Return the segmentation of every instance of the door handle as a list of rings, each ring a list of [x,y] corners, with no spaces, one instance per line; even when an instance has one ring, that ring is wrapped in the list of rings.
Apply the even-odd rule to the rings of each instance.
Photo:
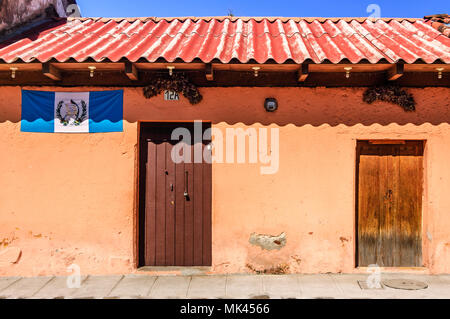
[[[186,171],[185,174],[185,188],[184,195],[187,199],[189,197],[188,188],[188,171]]]

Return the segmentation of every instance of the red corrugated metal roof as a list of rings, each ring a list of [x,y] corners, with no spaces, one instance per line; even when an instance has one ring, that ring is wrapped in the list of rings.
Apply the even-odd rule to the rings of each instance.
[[[348,61],[352,63],[365,62],[375,63],[382,62],[394,63],[400,61],[408,63],[421,62],[429,63],[438,62],[450,63],[450,39],[432,27],[422,19],[380,19],[374,20],[365,18],[249,18],[212,17],[208,18],[122,18],[113,19],[97,18],[73,18],[66,20],[48,22],[0,44],[0,61],[9,63],[18,62],[46,62],[51,60],[65,62],[72,59],[81,62],[88,60],[100,62],[114,62],[124,59],[134,62],[143,59],[153,63],[162,59],[170,63],[178,59],[184,62],[190,62],[197,60],[207,63],[214,61],[225,63],[232,61],[244,63],[252,62],[264,63],[269,61],[279,63],[291,62],[300,63],[307,61],[315,63]]]

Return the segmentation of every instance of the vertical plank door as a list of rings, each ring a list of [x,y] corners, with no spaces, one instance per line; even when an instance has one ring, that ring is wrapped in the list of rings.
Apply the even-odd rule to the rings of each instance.
[[[423,141],[405,141],[401,144],[378,144],[365,141],[359,141],[357,147],[357,260],[358,266],[368,266],[374,264],[384,267],[422,267],[422,213],[423,145]]]
[[[145,194],[145,245],[144,249],[145,265],[150,266],[204,266],[211,265],[212,235],[211,226],[211,195],[212,191],[211,174],[211,164],[205,161],[194,163],[194,153],[195,145],[185,143],[187,152],[191,155],[189,160],[177,164],[172,158],[172,151],[177,141],[170,140],[172,130],[181,124],[176,124],[172,127],[168,127],[166,123],[163,127],[158,127],[154,130],[146,129],[147,143]],[[209,141],[198,142],[199,150],[203,153]],[[191,131],[193,137],[192,128],[188,126]]]

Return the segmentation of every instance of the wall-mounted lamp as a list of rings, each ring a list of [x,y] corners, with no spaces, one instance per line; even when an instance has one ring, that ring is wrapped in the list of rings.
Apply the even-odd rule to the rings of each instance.
[[[169,71],[169,75],[172,76],[173,75],[173,71],[175,68],[175,66],[167,66],[167,68]]]
[[[278,108],[278,103],[276,99],[274,98],[267,98],[265,101],[264,106],[267,112],[273,112],[277,110]]]
[[[352,69],[352,67],[345,67],[344,69],[346,72],[346,77],[347,79],[350,78],[350,72]]]
[[[92,78],[94,77],[94,73],[96,69],[96,67],[94,66],[89,66],[88,68],[90,71],[90,77]]]
[[[436,68],[436,70],[438,73],[438,79],[442,79],[443,75],[444,68],[442,67],[438,67],[440,68]]]
[[[16,67],[12,67],[10,68],[11,72],[11,78],[14,79],[16,78],[16,71],[18,71],[18,68]]]
[[[261,69],[261,67],[252,67],[252,68],[254,72],[254,76],[257,77],[258,77],[259,73],[259,72]]]

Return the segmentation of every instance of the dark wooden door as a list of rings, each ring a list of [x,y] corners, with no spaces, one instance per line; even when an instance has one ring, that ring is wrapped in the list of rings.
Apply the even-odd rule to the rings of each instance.
[[[423,141],[406,141],[401,144],[376,144],[382,142],[370,142],[360,141],[357,147],[357,176],[358,180],[357,201],[358,238],[357,242],[358,266],[367,266],[373,264],[384,267],[422,267],[422,213],[423,145]]]
[[[152,130],[151,128],[145,131],[147,152],[145,168],[146,172],[145,193],[145,266],[206,266],[211,265],[211,177],[211,165],[203,159],[201,163],[194,163],[194,151],[200,149],[204,153],[209,141],[205,141],[194,146],[194,143],[186,144],[191,151],[190,164],[187,160],[177,164],[172,158],[172,150],[179,141],[171,141],[171,134],[173,129],[182,125],[180,124],[169,125],[165,124]],[[193,138],[193,129],[190,124],[182,126],[189,129]]]

